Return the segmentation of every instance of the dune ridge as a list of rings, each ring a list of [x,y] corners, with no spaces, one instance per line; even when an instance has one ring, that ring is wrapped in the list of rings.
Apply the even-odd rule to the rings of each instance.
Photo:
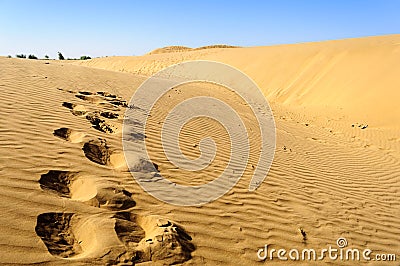
[[[321,108],[344,109],[347,114],[353,115],[355,119],[372,121],[380,126],[391,126],[390,121],[400,117],[400,112],[397,106],[399,79],[397,78],[400,58],[400,35],[381,36],[308,43],[285,45],[228,49],[219,48],[175,53],[155,54],[133,57],[117,57],[99,58],[76,63],[81,65],[116,71],[126,72],[148,76],[170,65],[189,60],[210,60],[225,63],[237,68],[252,78],[259,86],[268,100],[291,105]]]
[[[219,44],[215,44],[217,45],[200,46],[202,47],[192,48],[184,46],[168,46],[161,48],[156,49],[146,54],[146,55],[159,54],[167,53],[182,52],[200,50],[206,49],[225,48],[238,48],[238,46],[227,45]]]

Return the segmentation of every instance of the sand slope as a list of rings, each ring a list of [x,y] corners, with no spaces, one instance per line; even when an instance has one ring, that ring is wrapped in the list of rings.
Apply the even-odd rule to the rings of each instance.
[[[309,248],[320,249],[336,245],[336,238],[345,237],[351,248],[369,248],[375,253],[398,253],[400,249],[400,167],[399,111],[396,107],[399,90],[398,67],[400,35],[274,47],[215,49],[133,57],[96,59],[80,63],[86,66],[148,75],[167,65],[183,60],[210,59],[225,62],[240,68],[260,84],[273,109],[277,131],[277,149],[272,167],[264,183],[253,194],[247,191],[255,158],[251,157],[245,175],[231,191],[216,201],[200,207],[179,207],[160,202],[143,191],[129,174],[121,156],[121,123],[126,101],[143,80],[143,76],[72,65],[65,62],[50,62],[0,58],[0,109],[3,115],[0,138],[0,253],[1,263],[92,264],[116,263],[137,256],[137,262],[149,260],[149,255],[160,263],[182,262],[195,265],[264,265],[257,258],[257,250],[267,244],[274,248]],[[224,166],[229,155],[227,148],[220,149],[210,171],[194,178],[173,168],[160,154],[158,124],[169,107],[161,102],[150,125],[149,146],[161,173],[178,182],[196,184],[212,179]],[[219,124],[199,119],[188,125],[181,143],[184,153],[193,158],[200,154],[194,145],[202,135],[211,132],[217,143],[224,145],[225,133]],[[198,85],[198,91],[227,98],[229,105],[238,108],[249,127],[254,126],[251,117],[246,115],[246,110],[235,97],[227,97],[223,89]],[[177,97],[191,97],[195,92],[189,87],[181,87]],[[177,249],[169,250],[168,241],[179,244]],[[307,240],[303,240],[299,227],[307,233]],[[156,249],[148,248],[154,240]],[[299,266],[310,264],[298,261]],[[171,90],[170,97],[178,92]],[[168,228],[166,233],[159,228]],[[157,242],[161,234],[163,241]]]
[[[118,94],[118,86],[123,86],[127,93],[139,80],[126,75],[36,61],[1,59],[1,97],[0,106],[3,116],[1,131],[1,187],[0,192],[1,204],[0,253],[1,263],[29,264],[43,262],[62,264],[100,264],[135,263],[151,261],[170,264],[188,261],[194,248],[191,237],[181,226],[165,218],[157,216],[155,212],[145,213],[136,209],[138,188],[132,189],[133,180],[127,171],[120,141],[120,132],[125,102]]]
[[[174,53],[155,54],[136,57],[116,57],[100,58],[78,63],[92,67],[146,75],[152,74],[169,65],[183,61],[200,59],[217,61],[229,64],[239,69],[251,77],[262,89],[268,100],[283,103],[304,106],[329,107],[336,109],[345,109],[346,114],[351,114],[358,119],[367,119],[379,125],[391,125],[391,121],[400,117],[400,111],[397,107],[398,91],[399,84],[398,73],[400,58],[400,35],[391,35],[374,37],[333,41],[264,47],[240,48],[222,48]]]

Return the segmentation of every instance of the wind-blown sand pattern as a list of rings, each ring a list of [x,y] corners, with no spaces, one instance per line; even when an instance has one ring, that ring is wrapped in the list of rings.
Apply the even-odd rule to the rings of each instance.
[[[400,35],[386,36],[305,44],[247,48],[216,48],[147,55],[140,57],[109,57],[80,62],[61,62],[0,58],[0,108],[3,118],[0,127],[0,263],[61,265],[124,264],[156,262],[160,264],[180,263],[194,265],[264,265],[257,259],[257,250],[268,244],[273,248],[320,249],[336,245],[336,238],[345,237],[351,248],[369,248],[375,253],[400,253],[400,110],[397,103],[400,98]],[[146,77],[166,66],[186,60],[203,59],[224,62],[238,68],[255,80],[267,98],[274,113],[277,132],[277,149],[271,169],[263,184],[254,192],[249,193],[248,186],[256,159],[251,156],[244,175],[233,189],[216,201],[199,207],[180,207],[161,202],[144,192],[133,179],[124,162],[121,143],[121,130],[124,112],[131,95]],[[219,175],[230,156],[225,130],[217,122],[204,119],[195,119],[186,125],[180,142],[183,153],[192,158],[199,157],[198,141],[206,135],[211,135],[217,143],[218,152],[208,171],[194,177],[173,167],[166,159],[159,145],[162,120],[174,102],[201,93],[223,98],[242,115],[246,127],[254,129],[251,138],[252,150],[259,136],[246,105],[221,87],[194,84],[176,88],[162,98],[153,111],[145,136],[132,135],[132,140],[147,140],[150,154],[162,175],[176,182],[194,185],[206,183]],[[281,264],[309,265],[309,262],[287,262]],[[306,241],[300,231],[301,227],[306,234]],[[334,266],[343,262],[331,261]]]

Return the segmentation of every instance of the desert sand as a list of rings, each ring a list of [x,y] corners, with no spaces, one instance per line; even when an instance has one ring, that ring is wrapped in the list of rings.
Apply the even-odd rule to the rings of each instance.
[[[257,257],[257,251],[268,243],[273,248],[320,249],[335,245],[338,237],[346,237],[350,248],[371,249],[373,253],[400,254],[400,107],[400,34],[365,38],[277,46],[191,49],[183,47],[159,49],[143,56],[98,58],[85,61],[61,61],[0,58],[0,109],[2,114],[0,141],[0,264],[15,264],[74,265],[152,263],[161,264],[181,263],[191,265],[264,265]],[[234,94],[216,85],[194,84],[170,91],[153,110],[146,139],[149,151],[161,174],[178,183],[196,185],[211,181],[223,170],[229,157],[229,144],[223,127],[214,121],[199,118],[186,125],[180,143],[182,151],[191,159],[199,156],[198,141],[210,135],[218,145],[218,154],[208,169],[194,176],[169,164],[160,147],[160,125],[171,107],[186,98],[201,94],[223,99],[243,117],[244,125],[254,133],[250,135],[251,155],[244,175],[233,189],[216,201],[197,207],[175,206],[158,200],[148,194],[136,183],[126,166],[121,144],[122,126],[125,110],[134,91],[147,77],[167,66],[189,60],[210,60],[229,64],[244,72],[257,83],[271,106],[276,124],[276,149],[274,161],[266,179],[256,191],[248,192],[248,185],[257,162],[256,150],[259,133],[247,106]],[[272,263],[291,265],[292,261],[279,261],[276,257]],[[344,262],[326,260],[335,266]],[[295,264],[310,265],[306,260]],[[381,265],[377,260],[367,263]]]

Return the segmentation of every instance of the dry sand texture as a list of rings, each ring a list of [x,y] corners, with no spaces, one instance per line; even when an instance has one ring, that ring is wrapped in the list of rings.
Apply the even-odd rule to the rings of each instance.
[[[352,248],[369,248],[375,253],[400,253],[400,109],[398,105],[400,90],[400,34],[379,37],[267,47],[241,48],[217,48],[152,54],[139,57],[109,57],[80,62],[58,62],[0,58],[0,108],[2,115],[0,142],[0,262],[22,264],[40,263],[57,264],[95,264],[151,261],[166,265],[173,262],[190,264],[263,265],[257,258],[257,250],[267,244],[274,248],[322,249],[335,244],[338,237],[345,237]],[[171,64],[193,59],[206,59],[227,63],[241,70],[255,80],[270,103],[274,113],[277,132],[277,147],[274,161],[266,180],[255,192],[249,193],[248,186],[256,159],[253,152],[243,177],[233,189],[216,201],[199,207],[180,207],[161,202],[144,192],[132,178],[125,165],[121,142],[123,115],[130,97],[145,77]],[[176,182],[194,185],[213,180],[225,166],[229,156],[226,133],[219,123],[205,119],[195,119],[185,126],[180,142],[182,151],[191,159],[199,156],[198,141],[205,136],[212,136],[218,146],[217,156],[207,170],[195,175],[182,171],[169,164],[160,148],[160,123],[174,103],[201,93],[222,98],[240,113],[247,128],[253,132],[250,138],[252,152],[257,148],[259,133],[246,104],[222,87],[200,84],[176,88],[163,97],[153,111],[146,136],[149,152],[162,174]],[[305,241],[298,228],[303,228],[307,235]],[[343,262],[331,261],[334,266]],[[300,266],[310,262],[298,262]]]

